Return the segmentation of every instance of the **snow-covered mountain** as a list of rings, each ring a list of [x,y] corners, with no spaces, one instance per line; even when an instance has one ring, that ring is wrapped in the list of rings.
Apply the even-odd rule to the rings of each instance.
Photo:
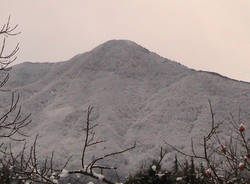
[[[83,123],[86,117],[86,110],[89,105],[94,106],[93,120],[100,125],[96,130],[97,138],[108,140],[103,146],[94,147],[88,155],[89,160],[100,154],[119,150],[137,142],[137,147],[133,151],[123,154],[118,161],[111,160],[110,163],[120,167],[120,173],[127,173],[130,169],[134,169],[146,160],[154,158],[158,155],[160,146],[164,146],[164,140],[186,151],[190,150],[190,140],[192,136],[196,142],[210,127],[210,117],[208,99],[212,102],[214,112],[216,112],[215,119],[219,121],[224,120],[226,128],[230,111],[237,117],[240,106],[241,112],[241,119],[245,121],[248,127],[250,123],[250,83],[230,79],[215,73],[192,70],[178,63],[162,57],[150,51],[131,41],[123,40],[112,40],[106,42],[90,51],[76,56],[67,61],[54,63],[33,63],[27,62],[14,66],[10,73],[10,79],[6,87],[20,91],[23,111],[32,113],[32,124],[27,128],[32,140],[35,134],[39,133],[38,146],[38,152],[40,156],[48,155],[55,150],[57,160],[61,161],[72,155],[71,166],[77,168],[80,164],[80,158],[83,141]],[[174,154],[170,149],[166,162],[170,162]],[[8,101],[5,96],[1,98],[3,103]]]

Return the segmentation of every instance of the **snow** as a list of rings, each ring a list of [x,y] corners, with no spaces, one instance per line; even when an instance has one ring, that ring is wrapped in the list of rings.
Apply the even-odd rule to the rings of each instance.
[[[96,139],[108,141],[104,144],[91,148],[86,155],[86,161],[91,161],[93,156],[98,157],[108,153],[121,150],[132,145],[136,141],[138,145],[136,149],[105,162],[112,166],[118,166],[120,175],[124,175],[137,169],[145,160],[150,161],[159,156],[160,146],[165,146],[164,140],[184,151],[190,151],[190,140],[193,136],[194,142],[198,145],[201,137],[210,129],[210,117],[207,99],[211,99],[216,121],[221,121],[226,119],[231,111],[237,120],[239,105],[241,110],[241,119],[245,122],[250,122],[250,84],[228,79],[211,73],[195,71],[153,53],[133,42],[118,40],[112,40],[101,45],[89,52],[75,57],[68,61],[48,64],[25,63],[14,66],[10,74],[9,88],[20,91],[23,112],[32,114],[32,122],[27,131],[30,137],[27,141],[27,146],[32,144],[35,136],[39,131],[37,152],[39,157],[44,158],[55,151],[57,161],[64,164],[69,155],[73,156],[67,168],[79,168],[82,150],[84,132],[83,131],[87,107],[91,104],[94,108],[91,119],[93,123],[100,124],[96,130]],[[170,167],[174,157],[174,152],[170,149],[163,163]],[[9,101],[9,96],[0,96],[1,111]],[[228,119],[223,133],[225,138],[229,135]],[[20,149],[21,147],[13,145],[13,151]],[[249,129],[246,129],[246,135],[249,135]]]
[[[156,166],[155,165],[151,165],[153,166],[151,167],[153,171],[156,171]]]
[[[178,177],[177,176],[176,181],[180,181],[184,178],[181,177]]]
[[[104,175],[96,173],[97,172],[93,172],[93,175],[98,178],[99,181],[104,181],[102,180],[106,177]]]
[[[69,176],[68,175],[68,171],[65,169],[63,169],[61,173],[58,175],[62,178]]]

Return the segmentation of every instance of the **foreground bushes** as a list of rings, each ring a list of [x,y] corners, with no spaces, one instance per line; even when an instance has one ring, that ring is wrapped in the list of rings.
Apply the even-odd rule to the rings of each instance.
[[[141,170],[133,176],[129,177],[128,181],[125,182],[125,184],[215,184],[212,181],[206,174],[203,166],[201,164],[198,169],[195,166],[193,160],[191,160],[191,162],[186,161],[184,165],[179,169],[178,161],[176,159],[175,164],[175,165],[172,171],[168,171],[161,169],[161,166],[157,166],[155,160],[152,165],[147,168]]]
[[[206,171],[202,164],[196,167],[191,159],[191,162],[186,161],[184,168],[181,169],[176,172],[174,169],[171,171],[162,170],[160,167],[156,167],[156,171],[154,166],[156,165],[152,165],[147,168],[142,169],[136,173],[136,174],[129,177],[125,184],[217,184],[217,182],[212,179],[212,178]],[[240,177],[239,177],[237,178],[236,178],[232,181],[223,181],[224,184],[249,184],[250,180],[247,180]]]
[[[198,165],[195,165],[193,159],[189,161],[187,160],[182,164],[178,161],[176,156],[173,168],[169,171],[161,168],[157,161],[153,161],[152,164],[142,168],[133,175],[130,175],[124,183],[125,184],[217,184],[212,178],[206,171],[204,166],[202,164]],[[1,167],[0,174],[0,184],[11,184],[15,183],[22,184],[30,184],[33,182],[30,180],[20,180],[16,172],[12,169],[5,167]],[[82,183],[82,180],[73,179],[72,176],[66,176],[69,178],[65,178],[57,183],[73,184]],[[226,184],[249,184],[250,180],[245,180],[239,177],[232,181],[224,182]],[[98,181],[96,182],[85,182],[91,184],[97,183],[101,183]]]
[[[202,151],[197,153],[192,140],[191,141],[192,153],[186,153],[179,150],[174,146],[167,144],[175,151],[186,158],[191,158],[180,164],[176,156],[173,169],[169,171],[162,169],[162,160],[164,160],[164,156],[168,153],[167,149],[161,148],[159,160],[154,160],[150,166],[141,169],[135,174],[130,176],[124,184],[250,184],[250,170],[249,147],[249,142],[246,136],[246,128],[243,122],[235,122],[232,116],[232,129],[235,132],[228,138],[228,142],[222,143],[219,136],[219,129],[222,124],[217,124],[214,120],[213,112],[210,104],[212,119],[212,124],[211,128],[203,138]],[[5,155],[0,160],[1,165],[0,174],[0,183],[7,184],[17,183],[20,184],[42,183],[59,184],[68,183],[68,181],[75,181],[72,183],[83,183],[86,179],[90,179],[99,183],[116,184],[117,179],[106,177],[106,171],[108,170],[116,172],[116,168],[111,166],[102,166],[99,161],[109,157],[129,151],[135,148],[136,144],[126,149],[101,156],[90,162],[86,162],[84,158],[89,147],[104,142],[101,140],[95,140],[95,133],[94,129],[97,125],[93,125],[90,119],[91,112],[93,108],[89,107],[87,111],[87,119],[85,123],[85,136],[81,161],[82,167],[78,169],[68,171],[66,168],[68,160],[62,168],[53,168],[53,153],[50,159],[39,160],[36,155],[36,148],[37,136],[27,155],[24,148],[19,154],[14,155],[9,148],[9,152],[1,152]],[[196,165],[193,163],[203,163],[203,165]],[[76,180],[72,179],[78,176]]]

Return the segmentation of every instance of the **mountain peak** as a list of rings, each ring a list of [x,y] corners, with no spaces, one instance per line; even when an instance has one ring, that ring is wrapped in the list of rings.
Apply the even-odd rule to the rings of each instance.
[[[111,45],[116,44],[122,44],[133,45],[137,45],[134,41],[123,39],[111,39],[113,40],[109,40],[105,42],[102,44],[100,45],[113,44]]]
[[[174,78],[184,72],[189,72],[188,68],[175,62],[162,57],[154,53],[132,41],[128,40],[110,40],[103,43],[90,51],[85,55],[79,55],[73,59],[77,62],[77,66],[74,66],[74,73],[85,73],[82,71],[99,71],[112,72],[119,75],[119,76],[136,79],[142,79],[143,77],[152,78],[155,76],[158,76],[156,80],[160,80],[161,77],[170,79],[170,78]],[[159,74],[160,73],[163,75],[159,76]],[[169,80],[167,81],[173,81]]]
[[[145,48],[130,40],[118,40],[114,39],[112,40],[107,41],[93,49],[93,51],[106,50],[113,50],[113,49],[117,51],[120,49],[121,49],[125,50],[124,49],[128,51],[129,50],[133,50],[142,51],[146,53],[150,53],[148,49]]]
[[[139,46],[138,44],[133,41],[129,40],[121,39],[111,39],[113,40],[109,40],[100,45],[100,46],[104,45],[102,46],[106,45],[105,46],[109,45],[110,46],[121,45],[125,45],[130,46],[128,45],[132,46],[130,45]]]

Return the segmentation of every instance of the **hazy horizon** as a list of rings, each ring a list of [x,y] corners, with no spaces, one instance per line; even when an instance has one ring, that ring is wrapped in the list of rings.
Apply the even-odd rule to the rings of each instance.
[[[34,62],[50,62],[65,61],[76,55],[90,50],[106,41],[114,39],[125,39],[133,41],[146,48],[162,56],[178,62],[190,68],[215,72],[234,79],[250,82],[250,37],[249,33],[250,27],[250,1],[245,1],[241,0],[237,1],[230,0],[214,1],[216,0],[206,1],[194,0],[186,1],[178,0],[174,1],[166,0],[126,0],[87,1],[74,0],[76,1],[58,0],[53,1],[45,0],[41,1],[23,0],[21,1],[15,0],[9,1],[5,0],[1,3],[0,14],[0,24],[5,23],[11,14],[11,25],[19,24],[19,30],[23,32],[16,37],[7,39],[8,48],[13,47],[16,42],[20,42],[20,50],[16,64],[27,61]]]

